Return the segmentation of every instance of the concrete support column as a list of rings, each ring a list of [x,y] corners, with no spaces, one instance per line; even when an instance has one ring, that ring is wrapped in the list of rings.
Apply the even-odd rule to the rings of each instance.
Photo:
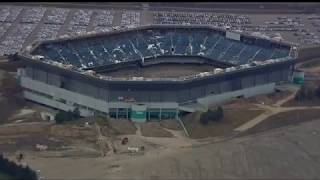
[[[179,111],[177,107],[176,110],[176,114],[175,118],[178,119],[178,115]]]
[[[129,108],[126,108],[127,116],[128,121],[129,119]]]
[[[119,108],[115,108],[117,109],[116,112],[116,119],[118,119]]]

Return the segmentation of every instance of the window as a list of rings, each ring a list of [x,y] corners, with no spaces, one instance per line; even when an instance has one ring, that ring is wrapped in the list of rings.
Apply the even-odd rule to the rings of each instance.
[[[73,106],[74,106],[81,109],[87,109],[87,107],[79,104],[78,103],[74,103]]]
[[[109,116],[113,118],[117,118],[117,108],[109,108]]]
[[[40,92],[36,91],[26,88],[24,88],[26,92],[27,91],[30,92],[39,96],[41,96],[49,99],[53,99],[53,96]]]
[[[59,98],[57,99],[56,100],[56,101],[66,104],[66,100],[62,99],[63,98]]]

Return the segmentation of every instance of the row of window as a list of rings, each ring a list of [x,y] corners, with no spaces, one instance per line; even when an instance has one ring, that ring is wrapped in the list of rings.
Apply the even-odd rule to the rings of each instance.
[[[48,99],[53,99],[53,96],[40,92],[32,90],[33,89],[24,88],[25,90],[34,94],[44,97]]]
[[[176,115],[176,109],[164,108],[163,109],[157,108],[147,108],[147,118],[148,120],[157,119],[175,119]],[[95,115],[97,115],[108,116],[108,113],[97,110],[77,103],[68,102],[64,99],[60,98],[55,98],[52,96],[44,93],[29,89],[25,88],[26,91],[33,92],[31,93],[50,99],[55,100],[58,102],[65,104],[73,104],[74,107],[85,110],[88,110],[95,113]],[[131,113],[131,108],[109,108],[109,116],[114,118],[119,118],[130,119]]]
[[[175,119],[177,114],[177,113],[176,109],[166,108],[161,109],[159,108],[147,108],[146,112],[146,116],[147,120],[151,120],[168,119]],[[118,118],[123,119],[130,119],[131,117],[131,108],[110,108],[109,111],[109,115],[110,117],[118,119]]]

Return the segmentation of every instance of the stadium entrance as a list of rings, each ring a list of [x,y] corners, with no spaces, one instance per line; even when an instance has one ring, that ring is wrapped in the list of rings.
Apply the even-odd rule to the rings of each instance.
[[[156,121],[168,119],[176,119],[178,112],[179,111],[175,108],[148,108],[144,105],[134,105],[130,108],[110,108],[109,111],[109,116],[116,119],[129,119],[136,122]]]

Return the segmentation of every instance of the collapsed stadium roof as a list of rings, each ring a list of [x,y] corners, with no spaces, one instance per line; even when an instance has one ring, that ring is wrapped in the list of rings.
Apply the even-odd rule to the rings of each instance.
[[[159,79],[145,79],[141,78],[121,79],[117,79],[99,74],[96,74],[93,70],[98,67],[134,61],[144,61],[144,59],[150,59],[163,56],[175,56],[179,57],[188,56],[199,56],[216,62],[227,63],[232,66],[225,69],[215,69],[211,72],[204,73],[190,77],[182,77],[168,80],[181,81],[189,79],[229,72],[292,60],[297,57],[297,49],[295,45],[287,42],[279,42],[274,40],[241,33],[230,32],[223,29],[209,26],[193,25],[150,25],[129,29],[124,29],[101,33],[90,33],[77,37],[72,37],[64,36],[58,39],[38,42],[28,47],[18,55],[30,60],[56,66],[83,74],[94,76],[100,79],[107,80],[152,80],[154,81]]]

